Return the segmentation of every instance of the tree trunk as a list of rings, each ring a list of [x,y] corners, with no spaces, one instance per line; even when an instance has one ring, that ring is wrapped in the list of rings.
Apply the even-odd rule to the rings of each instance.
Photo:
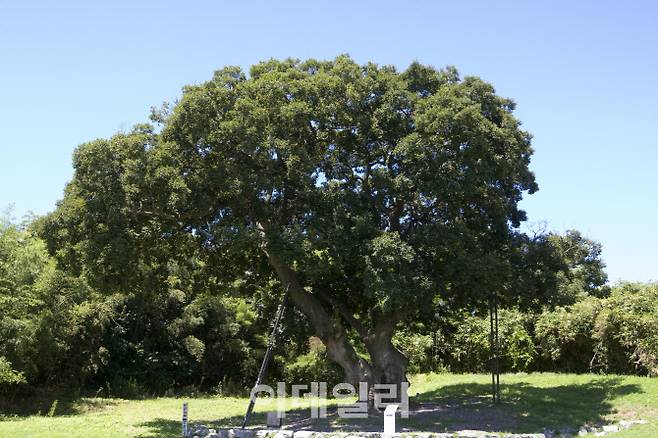
[[[394,384],[397,386],[396,399],[400,401],[401,393],[401,382],[408,382],[406,375],[408,360],[392,343],[392,337],[395,326],[395,319],[394,318],[378,325],[371,332],[366,340],[366,346],[370,354],[373,371],[373,383]]]
[[[340,303],[329,302],[335,310],[340,312],[361,336],[371,356],[371,363],[359,357],[347,338],[347,334],[339,318],[327,311],[318,296],[305,290],[299,282],[296,272],[271,250],[266,235],[266,224],[259,224],[263,238],[263,250],[282,284],[289,289],[290,297],[293,302],[309,319],[317,335],[323,342],[327,349],[328,357],[343,369],[346,382],[358,387],[360,382],[366,382],[371,393],[373,384],[382,383],[392,383],[398,385],[406,380],[407,358],[390,342],[397,322],[397,318],[390,318],[369,331],[340,307]],[[331,298],[325,296],[325,301]]]
[[[359,357],[347,338],[347,334],[340,321],[326,310],[318,298],[304,289],[299,282],[296,274],[290,267],[271,251],[267,247],[267,242],[263,249],[282,284],[289,288],[290,297],[293,302],[309,319],[317,335],[326,346],[328,357],[343,369],[346,381],[358,388],[359,382],[372,382],[372,369],[368,362]]]
[[[346,331],[338,319],[327,312],[319,299],[302,288],[294,271],[277,257],[270,253],[266,253],[279,278],[283,284],[290,287],[289,292],[292,301],[309,319],[317,335],[326,346],[328,357],[343,369],[346,382],[356,386],[361,382],[370,382],[372,378],[372,370],[370,365],[356,354],[355,350],[348,340]]]

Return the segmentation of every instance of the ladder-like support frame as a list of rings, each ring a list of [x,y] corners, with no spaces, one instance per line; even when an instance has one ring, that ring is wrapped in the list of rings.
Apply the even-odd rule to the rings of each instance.
[[[499,333],[498,314],[498,297],[497,293],[492,293],[489,302],[490,330],[490,364],[492,383],[492,399],[494,403],[500,402],[500,361],[499,357],[500,349]]]
[[[248,423],[249,418],[253,410],[257,395],[257,389],[260,385],[266,373],[268,364],[274,347],[276,342],[276,337],[278,333],[278,328],[282,319],[287,302],[290,285],[288,286],[281,302],[278,307],[272,331],[268,341],[268,346],[259,371],[258,377],[250,395],[250,401],[242,423],[242,429],[245,429]]]

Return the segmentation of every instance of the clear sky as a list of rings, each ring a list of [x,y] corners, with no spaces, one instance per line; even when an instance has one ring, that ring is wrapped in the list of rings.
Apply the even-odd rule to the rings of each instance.
[[[214,70],[228,64],[246,67],[268,57],[329,58],[346,52],[358,61],[392,64],[403,70],[413,59],[436,66],[455,65],[463,74],[479,76],[492,83],[500,94],[518,101],[517,115],[535,136],[533,166],[541,190],[522,202],[531,222],[546,221],[551,231],[575,228],[603,244],[610,279],[658,280],[658,132],[658,7],[655,2],[583,1],[450,1],[170,1],[0,1],[0,209],[13,202],[17,218],[29,210],[41,215],[53,209],[72,173],[71,154],[76,145],[95,138],[108,136],[147,120],[150,107],[177,98],[183,85],[208,80]]]

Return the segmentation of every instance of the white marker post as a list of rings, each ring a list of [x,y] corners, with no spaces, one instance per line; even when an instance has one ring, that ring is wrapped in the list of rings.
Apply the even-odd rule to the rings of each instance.
[[[183,403],[182,420],[182,437],[186,437],[188,433],[188,403]]]
[[[384,413],[384,436],[391,438],[395,433],[395,414],[399,406],[400,405],[391,404],[386,407]]]

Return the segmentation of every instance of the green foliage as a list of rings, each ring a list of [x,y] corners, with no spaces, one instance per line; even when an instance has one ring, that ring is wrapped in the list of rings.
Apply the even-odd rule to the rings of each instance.
[[[311,382],[327,382],[329,390],[335,385],[342,382],[342,373],[339,367],[328,359],[325,347],[318,338],[312,337],[309,340],[309,351],[287,361],[284,366],[283,377],[286,382],[290,384],[304,384],[308,385]]]
[[[658,374],[658,286],[653,284],[622,283],[612,289],[611,295],[607,298],[588,298],[571,306],[542,314],[537,323],[536,334],[542,353],[543,359],[550,361],[543,365],[543,369],[556,369],[574,371],[599,371],[622,373]]]
[[[24,375],[20,372],[14,370],[10,362],[4,357],[0,355],[0,395],[5,396],[12,392],[17,386],[26,382]]]
[[[3,311],[0,317],[0,355],[2,363],[3,386],[19,379],[31,386],[58,386],[74,391],[85,388],[102,388],[107,395],[140,396],[146,393],[162,393],[172,389],[193,386],[207,390],[219,384],[247,387],[251,383],[258,361],[256,346],[261,346],[258,335],[264,326],[254,307],[243,299],[208,293],[213,279],[197,279],[204,263],[161,257],[162,263],[138,267],[142,280],[133,282],[134,286],[128,290],[98,292],[91,287],[84,275],[74,276],[68,271],[61,270],[47,252],[45,244],[29,229],[5,222],[0,230],[0,301]],[[35,227],[42,227],[44,222],[36,222]]]
[[[434,363],[436,358],[432,356],[433,338],[431,334],[426,334],[409,329],[404,329],[397,332],[393,338],[394,345],[409,359],[408,370],[411,374],[430,370],[434,370]]]
[[[560,306],[537,313],[511,308],[502,308],[499,312],[499,326],[501,371],[533,371],[590,372],[602,371],[610,373],[658,375],[658,285],[652,284],[622,283],[612,288],[609,296],[599,297],[587,294],[581,295],[579,300],[568,306]],[[445,368],[461,372],[482,372],[490,369],[491,346],[489,316],[475,313],[460,313],[456,316],[444,315],[443,324],[432,337],[425,334],[426,328],[417,326],[412,330],[408,329],[395,336],[396,345],[411,358],[411,369],[423,371]]]
[[[546,237],[557,256],[566,268],[557,272],[559,284],[558,283],[559,294],[558,299],[562,299],[562,302],[570,304],[579,299],[589,296],[606,297],[610,292],[610,288],[606,285],[607,277],[604,270],[605,265],[601,259],[602,248],[601,244],[586,238],[576,230],[569,230],[563,235],[551,233]]]
[[[607,277],[604,270],[605,265],[601,259],[601,245],[582,236],[578,231],[570,230],[563,235],[538,232],[533,237],[518,233],[514,235],[509,250],[509,285],[507,289],[516,293],[503,295],[503,305],[516,306],[538,313],[547,308],[570,305],[589,296],[603,297],[608,295],[611,289],[606,285]]]
[[[450,359],[450,368],[456,371],[485,371],[490,370],[491,347],[490,328],[489,318],[475,315],[465,314],[455,322],[456,330],[451,338]],[[531,335],[532,320],[527,314],[511,309],[500,309],[499,314],[499,323],[500,367],[501,371],[529,371],[537,355],[535,343]]]
[[[626,283],[614,288],[610,298],[603,300],[602,307],[595,320],[593,331],[593,338],[596,342],[593,366],[600,367],[608,372],[627,373],[639,373],[651,375],[658,375],[658,285],[654,284],[645,285],[630,283]]]
[[[0,355],[5,356],[30,384],[67,385],[78,386],[102,366],[103,356],[99,348],[100,337],[110,322],[113,312],[112,298],[97,297],[89,288],[83,278],[72,277],[56,268],[55,263],[47,254],[44,243],[29,230],[7,223],[0,234],[0,267],[3,271],[4,282],[0,291],[0,300],[5,311],[0,317]]]
[[[590,370],[595,344],[592,333],[596,317],[602,306],[601,300],[594,298],[587,298],[568,307],[559,307],[552,311],[543,312],[538,318],[535,327],[535,334],[543,360],[548,361],[539,367],[547,370],[581,372],[585,372]]]

